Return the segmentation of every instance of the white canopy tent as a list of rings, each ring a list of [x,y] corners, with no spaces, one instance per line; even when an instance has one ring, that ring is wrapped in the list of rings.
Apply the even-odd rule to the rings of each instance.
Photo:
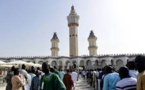
[[[0,65],[6,64],[6,62],[0,61]]]
[[[40,67],[42,66],[39,64],[35,64],[31,62],[24,64],[28,66]]]
[[[13,65],[18,65],[27,64],[27,62],[19,60],[17,61],[8,62],[8,64]]]
[[[38,64],[34,64],[34,67],[41,67],[43,65]]]
[[[0,67],[10,68],[14,65],[0,65]]]
[[[31,62],[27,62],[26,65],[29,66],[34,66],[35,64]]]

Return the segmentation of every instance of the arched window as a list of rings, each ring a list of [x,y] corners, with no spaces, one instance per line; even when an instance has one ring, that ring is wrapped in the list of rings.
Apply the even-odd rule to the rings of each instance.
[[[119,59],[116,61],[116,66],[120,67],[123,66],[124,66],[124,64],[123,60]]]
[[[57,62],[56,61],[52,61],[51,64],[51,66],[54,66],[52,67],[57,66]]]
[[[63,66],[62,63],[62,61],[59,61],[59,66]]]
[[[42,65],[43,61],[39,61],[38,64]]]
[[[91,66],[92,64],[91,60],[87,60],[86,65]]]
[[[111,63],[111,65],[114,65],[113,60],[112,58]]]
[[[84,66],[84,61],[82,59],[80,62],[80,66]]]
[[[127,59],[127,64],[129,61],[129,59]]]
[[[107,65],[107,61],[106,60],[102,60],[101,64],[102,66],[102,68],[106,66]]]
[[[95,63],[96,67],[98,64],[98,60],[96,60]]]
[[[70,61],[66,61],[66,65],[67,67],[69,63],[70,65]]]

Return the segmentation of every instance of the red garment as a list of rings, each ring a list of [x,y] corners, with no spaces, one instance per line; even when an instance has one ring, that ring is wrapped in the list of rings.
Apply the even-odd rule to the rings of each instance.
[[[72,77],[70,74],[66,73],[64,76],[63,81],[65,85],[67,90],[72,90],[73,85],[74,86],[73,82]]]

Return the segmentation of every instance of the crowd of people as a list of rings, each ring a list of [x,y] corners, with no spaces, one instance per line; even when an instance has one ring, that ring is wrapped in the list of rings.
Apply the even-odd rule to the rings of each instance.
[[[48,64],[44,62],[42,65],[42,69],[38,68],[37,69],[32,66],[33,67],[28,68],[23,64],[21,68],[17,68],[13,66],[9,72],[7,74],[5,78],[7,83],[6,88],[6,90],[73,90],[75,87],[78,75],[74,68],[74,70],[73,71],[67,70],[65,72],[61,70],[59,72],[54,66],[53,68],[48,65]]]
[[[77,82],[78,74],[76,70],[75,72],[75,68],[73,71],[67,70],[66,71],[60,70],[58,71],[56,67],[51,68],[48,64],[44,62],[41,69],[39,68],[35,69],[33,66],[27,70],[25,65],[22,65],[22,69],[13,67],[15,66],[12,67],[10,73],[9,71],[6,77],[7,87],[6,85],[6,90],[74,90],[76,85],[76,80]],[[87,81],[88,85],[94,87],[94,90],[145,90],[145,56],[141,55],[140,55],[135,58],[135,61],[131,61],[127,62],[126,66],[120,67],[119,70],[115,70],[115,69],[112,65],[108,65],[101,69],[91,70],[85,70],[85,69],[81,71],[81,76],[82,74],[83,79]]]
[[[126,66],[123,66],[118,69],[120,70],[115,70],[115,69],[112,65],[108,65],[101,69],[93,70],[83,70],[82,73],[81,72],[83,78],[86,79],[89,85],[94,87],[94,90],[145,90],[145,56],[141,55],[140,55],[135,58],[135,61],[131,61],[127,62]]]

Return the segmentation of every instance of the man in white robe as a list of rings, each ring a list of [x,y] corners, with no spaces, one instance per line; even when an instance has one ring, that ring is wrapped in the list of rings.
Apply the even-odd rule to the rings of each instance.
[[[76,85],[78,75],[77,72],[73,71],[71,75],[72,75],[72,77],[74,84],[74,88]]]
[[[24,84],[24,89],[26,90],[30,90],[31,84],[31,79],[32,81],[31,77],[25,69],[26,69],[26,67],[23,63],[22,67],[23,68],[19,70],[19,71],[22,76],[23,77],[21,77],[24,82],[25,86]]]

